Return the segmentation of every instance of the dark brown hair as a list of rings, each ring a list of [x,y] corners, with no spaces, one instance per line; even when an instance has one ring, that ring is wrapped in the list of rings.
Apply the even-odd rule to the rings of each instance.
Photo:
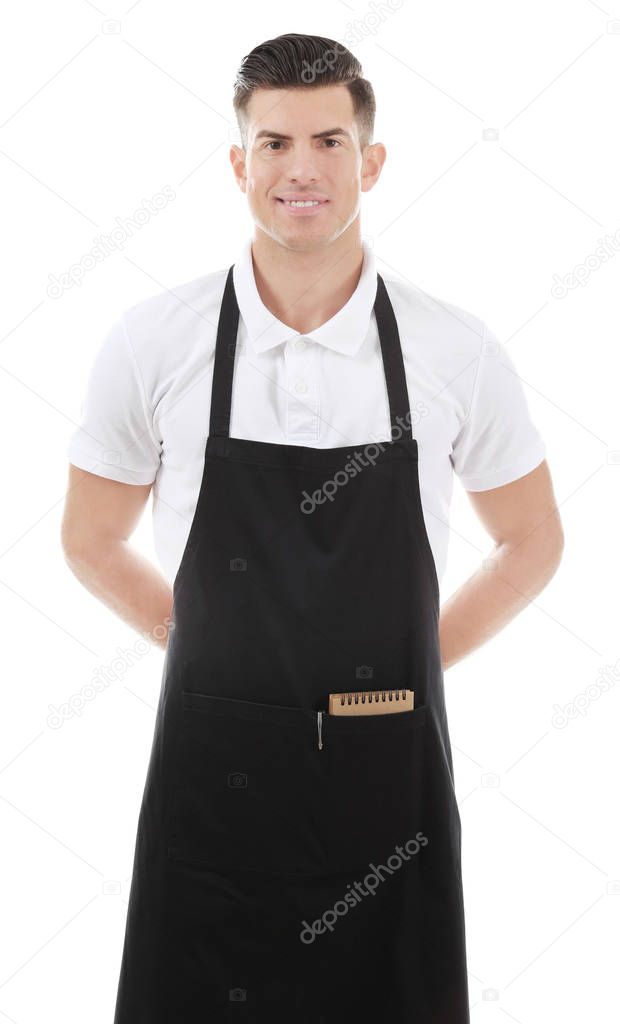
[[[372,142],[376,107],[374,93],[370,82],[363,78],[362,65],[351,52],[336,41],[325,37],[297,34],[285,34],[260,44],[244,57],[237,73],[234,89],[233,104],[244,150],[247,144],[247,106],[254,89],[315,88],[344,83],[350,93],[360,136],[361,148]]]

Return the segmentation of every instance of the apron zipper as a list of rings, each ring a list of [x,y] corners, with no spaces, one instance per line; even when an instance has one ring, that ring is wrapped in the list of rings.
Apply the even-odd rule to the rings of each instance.
[[[323,711],[317,711],[317,721],[318,743],[318,748],[320,751],[323,747],[322,736],[322,725]]]

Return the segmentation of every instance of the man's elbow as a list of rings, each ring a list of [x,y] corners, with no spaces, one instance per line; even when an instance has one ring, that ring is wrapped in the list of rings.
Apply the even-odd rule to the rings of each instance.
[[[530,534],[529,559],[537,568],[537,576],[540,589],[547,585],[557,572],[563,557],[565,545],[565,536],[560,516],[556,513]]]
[[[559,567],[563,557],[565,545],[565,539],[563,527],[558,516],[557,521],[552,530],[551,537],[549,541],[549,563],[551,570],[551,576],[553,576]]]
[[[78,578],[82,579],[86,571],[94,569],[106,555],[106,546],[103,538],[96,535],[86,527],[79,527],[64,521],[61,528],[60,541],[65,563]]]
[[[61,547],[66,564],[75,575],[80,576],[80,571],[89,564],[93,556],[93,545],[87,539],[64,529],[61,532]]]

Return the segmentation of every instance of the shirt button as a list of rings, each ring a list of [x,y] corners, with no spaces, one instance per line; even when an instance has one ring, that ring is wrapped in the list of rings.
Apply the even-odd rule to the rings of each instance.
[[[307,392],[308,388],[307,384],[302,380],[295,382],[294,388],[295,392],[299,394],[303,394]]]
[[[306,346],[306,340],[302,337],[300,337],[295,340],[294,345],[295,351],[299,352],[303,352]]]

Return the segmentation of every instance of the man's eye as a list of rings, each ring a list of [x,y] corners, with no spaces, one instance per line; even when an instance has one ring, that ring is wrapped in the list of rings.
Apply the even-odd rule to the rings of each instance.
[[[268,148],[272,146],[278,146],[282,145],[281,140],[272,140],[266,144],[264,148]],[[327,138],[321,141],[333,143],[337,146],[341,146],[341,142],[334,138]],[[332,146],[327,148],[333,148]]]

